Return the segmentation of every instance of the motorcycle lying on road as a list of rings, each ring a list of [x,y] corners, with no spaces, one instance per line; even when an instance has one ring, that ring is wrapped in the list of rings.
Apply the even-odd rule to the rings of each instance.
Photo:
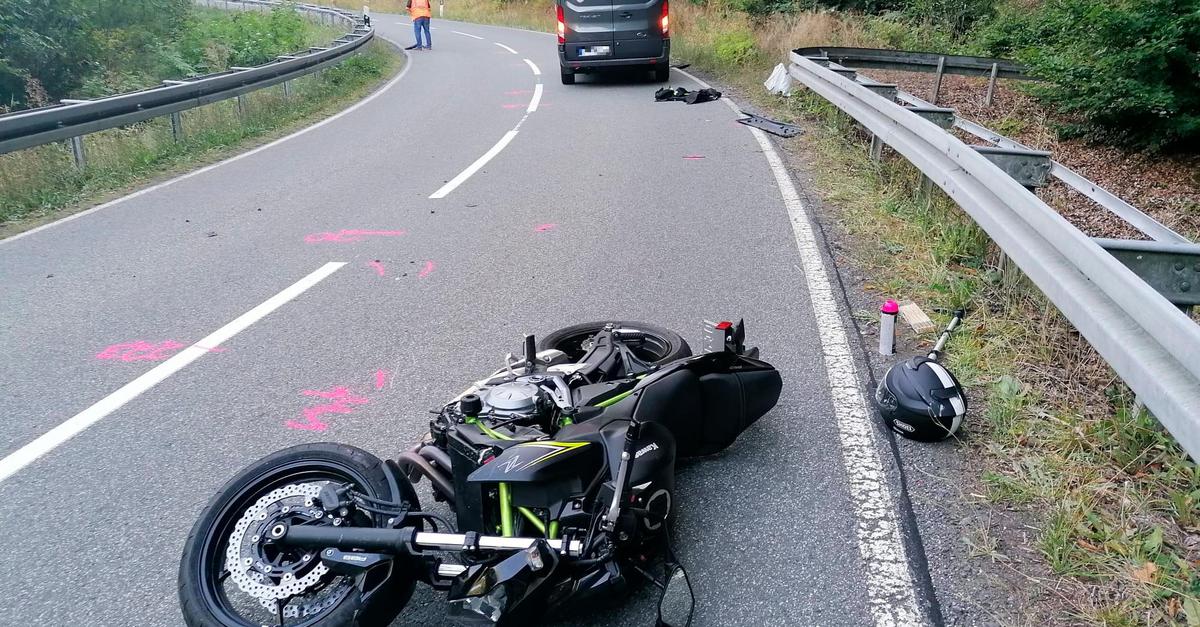
[[[179,595],[184,618],[191,627],[278,625],[316,627],[389,625],[407,605],[418,580],[446,593],[450,620],[468,624],[530,624],[554,616],[582,616],[590,604],[615,599],[637,575],[646,577],[661,589],[658,625],[690,624],[693,602],[687,577],[669,550],[668,529],[674,510],[675,459],[719,453],[776,404],[782,385],[778,371],[745,346],[743,323],[706,323],[705,351],[696,356],[679,334],[646,323],[600,322],[571,326],[537,340],[527,334],[522,358],[509,355],[504,366],[435,411],[426,438],[393,460],[383,461],[359,448],[328,442],[283,449],[249,466],[220,489],[201,514],[186,542],[179,572]],[[421,508],[413,483],[427,478],[435,499],[451,505],[457,525]]]

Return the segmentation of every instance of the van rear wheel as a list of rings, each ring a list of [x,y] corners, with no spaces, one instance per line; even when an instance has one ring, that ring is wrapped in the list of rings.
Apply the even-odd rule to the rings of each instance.
[[[561,81],[563,85],[571,85],[575,84],[575,73],[569,69],[563,68],[561,70]]]
[[[664,66],[656,67],[654,71],[654,81],[658,83],[664,83],[669,81],[670,77],[670,68],[669,64]]]

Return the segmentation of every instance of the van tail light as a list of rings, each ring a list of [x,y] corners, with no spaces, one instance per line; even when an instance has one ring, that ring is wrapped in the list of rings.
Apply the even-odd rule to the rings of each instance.
[[[557,32],[558,44],[565,44],[565,31],[564,10],[562,4],[556,4]]]
[[[662,0],[662,8],[660,21],[661,31],[664,38],[669,38],[669,5],[668,0]]]

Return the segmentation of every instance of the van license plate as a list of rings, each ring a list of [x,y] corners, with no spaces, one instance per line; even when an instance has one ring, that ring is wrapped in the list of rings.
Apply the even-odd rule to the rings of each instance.
[[[606,45],[604,46],[578,47],[578,57],[586,57],[607,56],[611,54],[611,47]]]

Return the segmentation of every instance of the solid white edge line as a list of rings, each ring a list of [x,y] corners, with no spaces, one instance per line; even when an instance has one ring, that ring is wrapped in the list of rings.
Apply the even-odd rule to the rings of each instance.
[[[443,198],[468,179],[506,147],[519,132],[515,130],[510,130],[494,145],[478,159],[431,195],[429,199],[438,199]]]
[[[390,39],[379,36],[396,46],[405,57],[405,65],[397,76],[373,93],[346,109],[332,116],[286,136],[232,157],[137,191],[116,199],[59,219],[0,240],[0,245],[21,239],[39,232],[155,191],[264,151],[335,121],[367,104],[385,93],[404,77],[412,65],[412,60],[408,52],[403,50],[401,46]]]
[[[534,62],[527,58],[523,58],[524,62],[530,67],[534,75],[540,75],[541,72],[537,65],[534,64]]]
[[[866,582],[869,607],[876,626],[917,625],[922,623],[914,584],[884,468],[878,454],[870,412],[863,394],[854,359],[822,254],[806,210],[785,165],[767,135],[759,129],[747,127],[757,141],[772,172],[787,210],[801,260],[816,323],[842,450],[844,466],[857,523],[855,529]],[[686,71],[677,70],[704,88],[711,86]],[[736,113],[742,113],[733,101],[723,96],[722,100]]]
[[[532,97],[527,109],[527,113],[531,113],[536,111],[543,93],[543,84],[539,82],[535,85],[535,89]]]
[[[495,45],[500,47],[515,55],[516,54],[520,54],[516,50],[502,43],[497,42],[493,42]]]
[[[484,38],[479,36],[468,33],[452,30],[452,33],[472,38],[479,40],[483,40]]]
[[[79,413],[0,460],[0,483],[33,462],[204,355],[310,288],[342,267],[347,262],[329,262],[252,309],[128,383]]]

